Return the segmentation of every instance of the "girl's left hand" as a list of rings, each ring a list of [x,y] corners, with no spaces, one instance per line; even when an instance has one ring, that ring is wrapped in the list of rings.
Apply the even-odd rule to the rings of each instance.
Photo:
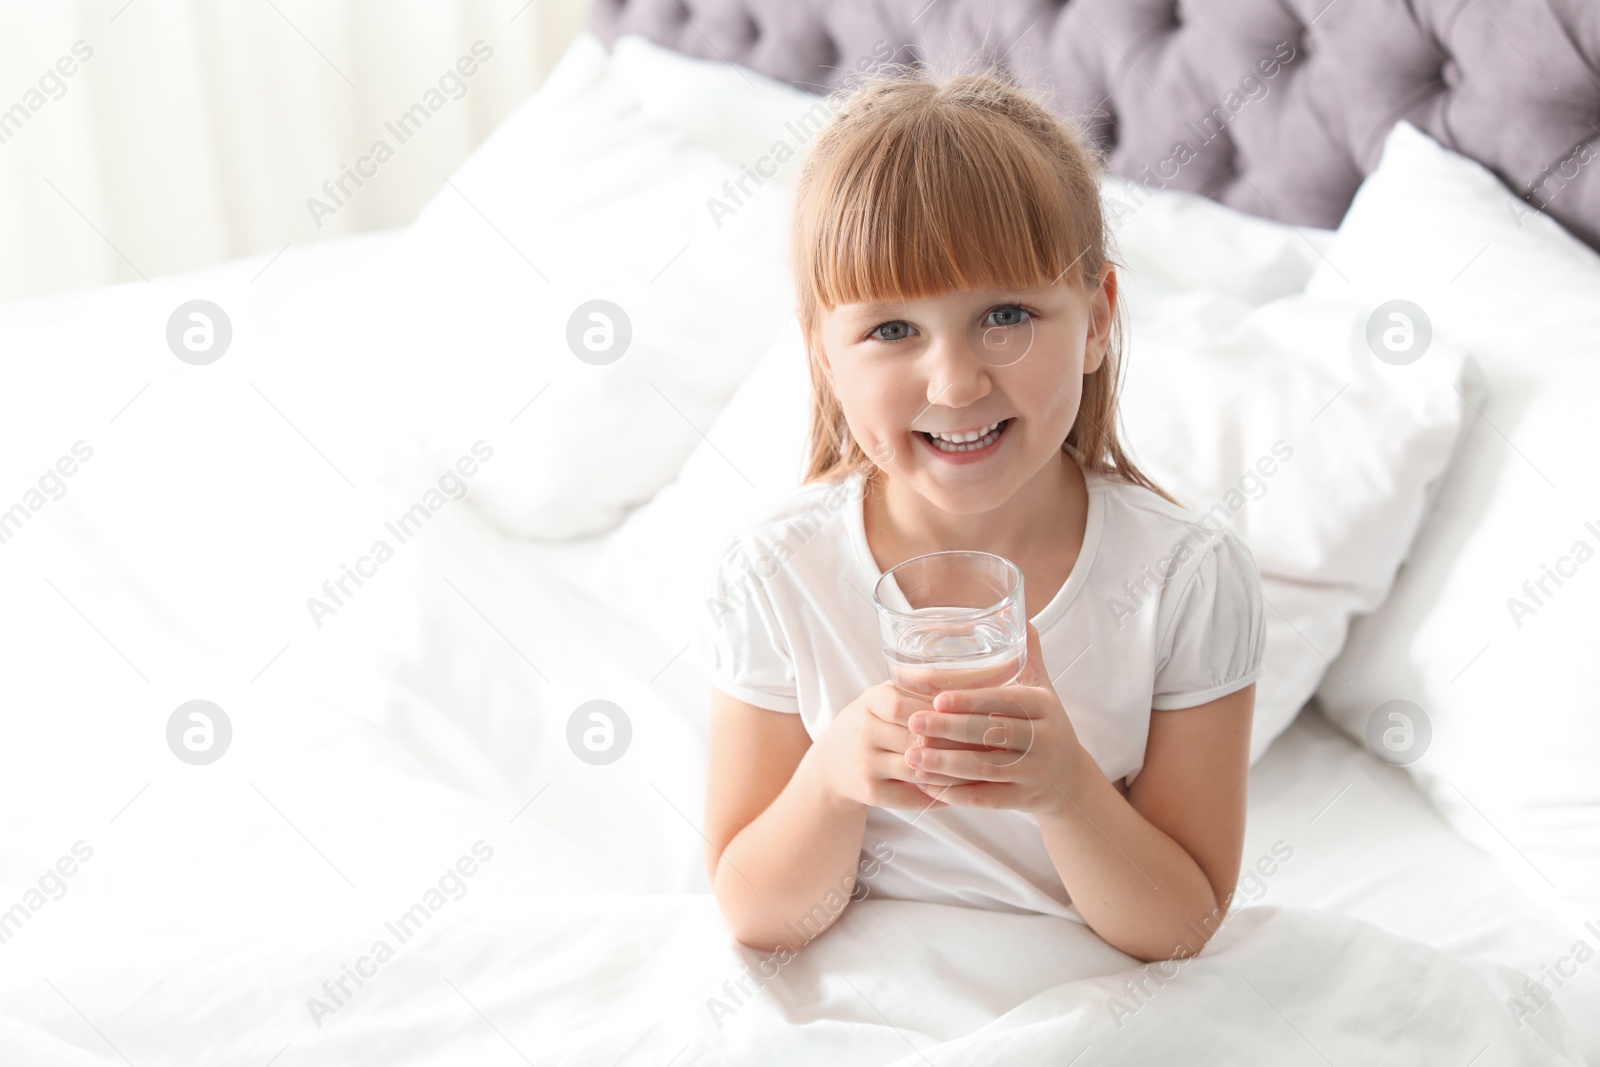
[[[1027,623],[1027,658],[1022,676],[1010,686],[941,692],[934,700],[934,711],[917,711],[908,719],[914,742],[906,752],[906,763],[916,771],[967,779],[969,784],[946,785],[916,784],[925,794],[953,806],[1020,810],[1040,815],[1053,814],[1067,808],[1084,768],[1096,766],[1082,747],[1047,674],[1035,627]],[[922,740],[927,736],[991,747],[986,751],[926,747]]]

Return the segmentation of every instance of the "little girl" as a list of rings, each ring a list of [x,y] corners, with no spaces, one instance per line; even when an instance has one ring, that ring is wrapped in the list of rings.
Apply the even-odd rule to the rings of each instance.
[[[710,883],[736,938],[750,946],[796,953],[864,894],[1060,916],[1086,923],[1114,947],[1145,961],[1196,954],[1225,916],[1240,869],[1250,726],[1266,636],[1255,559],[1231,530],[1208,531],[1129,461],[1117,438],[1118,306],[1092,155],[1046,108],[1005,80],[985,73],[937,80],[902,72],[865,81],[847,96],[805,163],[796,194],[792,260],[813,386],[807,484],[729,539],[714,578],[702,650],[713,680],[706,834]],[[871,592],[882,572],[916,555],[977,549],[1006,557],[1023,570],[1028,624],[1027,669],[1016,685],[940,694],[934,701],[903,696],[889,684]]]

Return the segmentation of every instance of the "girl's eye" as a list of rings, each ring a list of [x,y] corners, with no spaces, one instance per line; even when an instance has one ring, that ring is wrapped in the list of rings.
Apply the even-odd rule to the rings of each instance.
[[[878,325],[869,332],[868,336],[876,340],[889,341],[900,340],[909,335],[910,329],[909,324],[900,320],[896,320]]]
[[[1031,318],[1031,314],[1025,309],[1017,305],[1004,305],[990,311],[984,322],[984,326],[999,327],[1019,325]]]

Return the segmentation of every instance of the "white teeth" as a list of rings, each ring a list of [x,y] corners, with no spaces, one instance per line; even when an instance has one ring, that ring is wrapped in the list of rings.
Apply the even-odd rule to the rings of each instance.
[[[1006,420],[1002,420],[980,430],[957,434],[927,433],[932,445],[940,451],[949,452],[966,452],[979,450],[987,447],[995,441],[1000,434],[1000,428]]]
[[[999,421],[979,430],[956,434],[929,432],[930,436],[940,441],[955,444],[968,443],[980,440],[988,435],[1001,425]]]

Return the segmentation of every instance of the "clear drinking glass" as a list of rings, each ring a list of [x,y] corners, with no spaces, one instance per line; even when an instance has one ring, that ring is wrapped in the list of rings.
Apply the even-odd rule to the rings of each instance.
[[[884,573],[873,589],[890,680],[900,692],[929,699],[944,690],[984,688],[1011,684],[1019,678],[1025,666],[1027,642],[1023,576],[1017,565],[998,555],[975,551],[947,551],[913,557]]]

